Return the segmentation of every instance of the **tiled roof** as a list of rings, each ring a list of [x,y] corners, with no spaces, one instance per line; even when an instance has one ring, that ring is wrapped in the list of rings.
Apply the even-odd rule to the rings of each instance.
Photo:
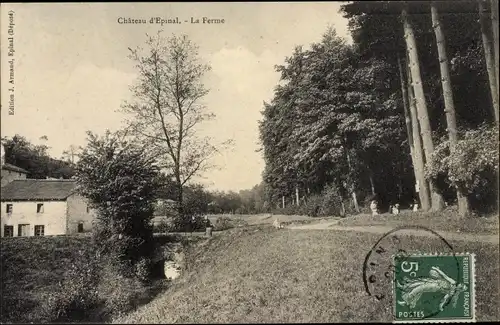
[[[26,170],[11,164],[6,163],[4,164],[3,164],[1,168],[7,170],[23,173],[27,174],[28,172]]]
[[[15,180],[9,183],[1,189],[1,200],[6,201],[47,200],[64,200],[74,192],[76,188],[76,182],[73,180],[58,180],[36,179],[27,179],[23,180]]]

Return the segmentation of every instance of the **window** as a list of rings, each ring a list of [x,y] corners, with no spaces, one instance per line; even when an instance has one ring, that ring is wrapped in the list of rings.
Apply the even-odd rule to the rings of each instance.
[[[13,237],[14,233],[14,227],[12,226],[5,225],[4,228],[4,237]]]
[[[44,236],[44,225],[35,225],[34,230],[34,235],[37,236]]]
[[[13,210],[13,204],[7,204],[6,207],[6,212],[7,214],[11,214]]]
[[[42,203],[38,203],[37,206],[37,213],[43,213],[44,211],[44,204]]]
[[[84,230],[84,226],[83,222],[79,222],[78,224],[77,231],[78,233],[82,233]]]
[[[18,227],[18,236],[29,236],[29,224],[19,224]]]

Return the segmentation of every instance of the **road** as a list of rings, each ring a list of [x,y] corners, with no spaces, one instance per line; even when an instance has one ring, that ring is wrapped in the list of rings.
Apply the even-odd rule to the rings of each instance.
[[[287,229],[296,230],[320,230],[343,231],[364,232],[380,234],[384,234],[395,228],[380,226],[341,226],[337,224],[338,220],[334,221],[314,224],[296,225],[286,227]],[[486,235],[466,233],[438,231],[437,233],[447,240],[451,240],[475,242],[481,242],[495,244],[499,244],[499,235]],[[423,231],[409,229],[398,231],[398,233],[403,233],[407,235],[430,237],[434,236],[431,233]]]

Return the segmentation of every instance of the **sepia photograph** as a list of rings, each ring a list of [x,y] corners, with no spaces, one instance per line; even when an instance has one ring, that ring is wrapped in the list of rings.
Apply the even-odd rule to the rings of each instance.
[[[237,323],[463,323],[500,321],[499,170],[499,48],[498,0],[432,0],[416,1],[247,2],[146,2],[2,3],[0,8],[1,92],[0,323],[232,324]]]

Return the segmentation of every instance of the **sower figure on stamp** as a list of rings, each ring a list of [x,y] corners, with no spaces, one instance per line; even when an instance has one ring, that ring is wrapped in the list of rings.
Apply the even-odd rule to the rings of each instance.
[[[402,282],[396,282],[397,287],[403,291],[402,300],[398,301],[398,305],[407,306],[413,309],[421,297],[423,293],[430,292],[439,292],[445,294],[439,305],[439,310],[443,311],[446,304],[451,300],[453,307],[456,307],[459,295],[464,291],[467,290],[467,286],[461,283],[457,285],[455,280],[446,275],[439,267],[433,266],[430,271],[428,277],[413,279],[405,277]]]

